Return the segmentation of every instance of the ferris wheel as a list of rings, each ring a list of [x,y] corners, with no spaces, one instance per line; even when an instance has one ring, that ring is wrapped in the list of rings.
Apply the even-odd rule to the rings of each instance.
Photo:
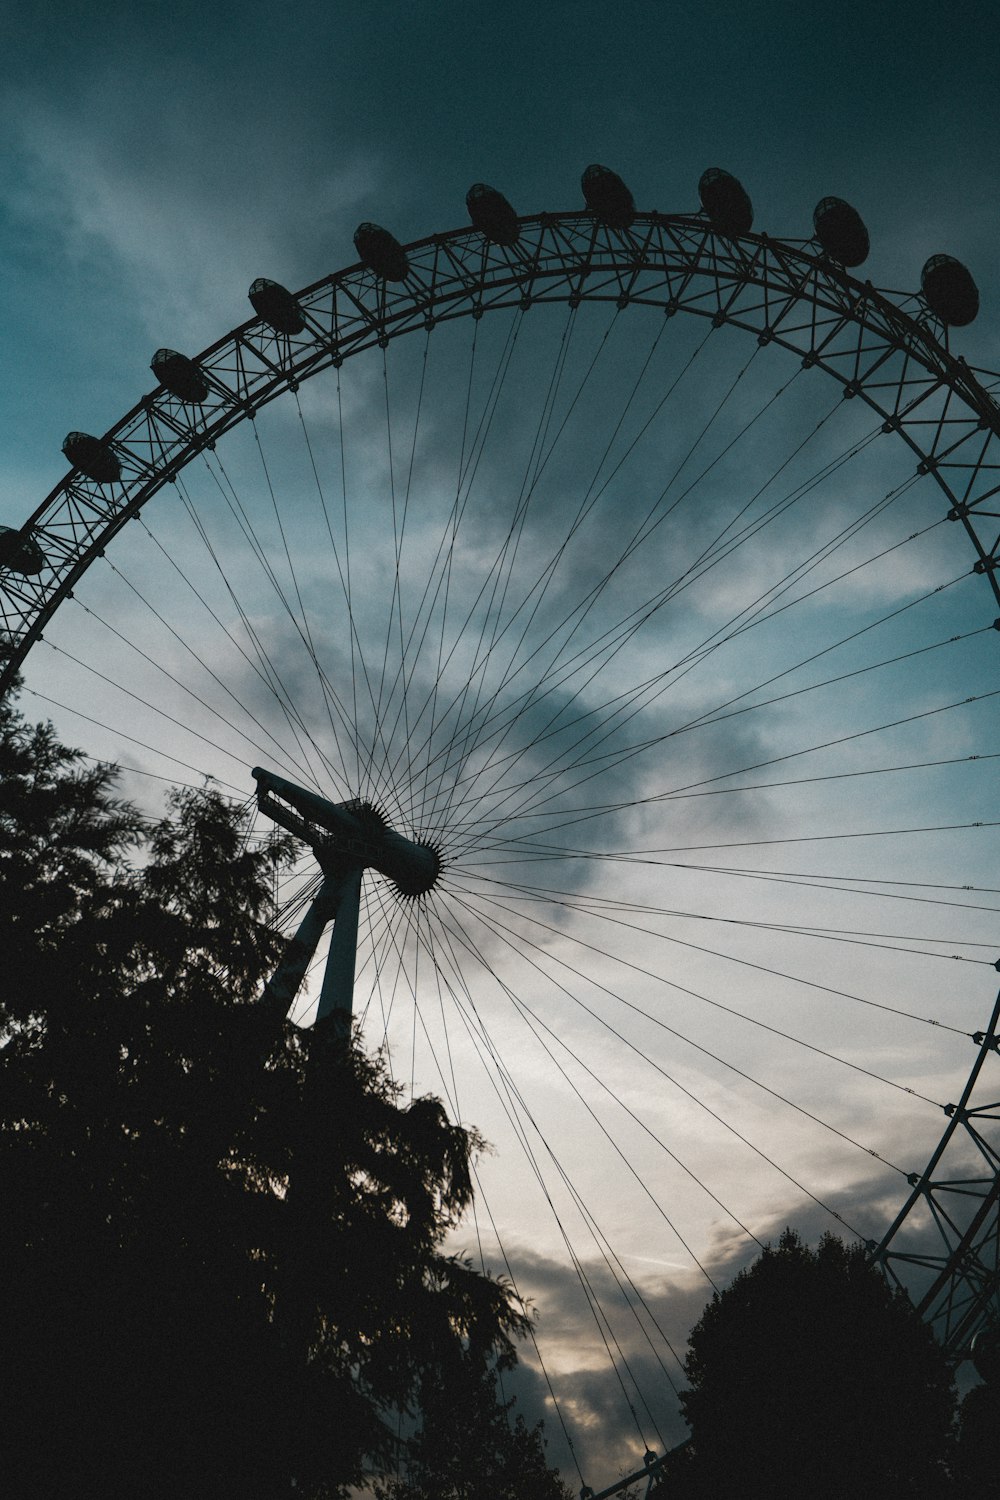
[[[122,766],[134,785],[204,776],[301,833],[304,860],[281,898],[290,931],[309,931],[287,991],[296,1018],[348,1005],[408,1088],[433,1090],[496,1146],[480,1170],[487,1254],[531,1296],[531,1271],[565,1253],[581,1311],[631,1419],[648,1474],[672,1439],[660,1409],[684,1377],[638,1264],[710,1290],[716,1268],[797,1215],[862,1238],[959,1359],[997,1315],[1000,1235],[995,803],[1000,375],[968,365],[951,345],[979,310],[974,280],[957,260],[933,256],[914,295],[882,292],[854,274],[869,254],[866,226],[846,202],[823,198],[805,240],[755,233],[749,196],[726,172],[704,173],[697,212],[638,212],[621,178],[597,165],[583,173],[584,209],[520,217],[498,191],[477,183],[466,198],[471,225],[403,245],[378,225],[359,226],[356,263],[295,293],[263,277],[249,289],[254,316],[194,357],[161,348],[151,362],[158,386],[101,437],[72,432],[63,447],[72,469],[20,530],[0,530],[0,629],[12,645],[0,691],[18,674],[68,737]]]

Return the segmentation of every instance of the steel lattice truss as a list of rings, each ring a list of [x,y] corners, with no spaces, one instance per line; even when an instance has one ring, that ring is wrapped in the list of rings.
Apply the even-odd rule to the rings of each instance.
[[[806,367],[821,367],[841,384],[845,398],[861,397],[909,444],[921,473],[932,473],[942,490],[948,515],[963,525],[975,549],[977,570],[986,574],[1000,604],[1000,409],[984,385],[998,378],[950,354],[944,329],[915,297],[910,308],[848,275],[806,242],[777,241],[765,235],[722,236],[694,216],[639,215],[632,230],[611,230],[586,212],[524,218],[515,247],[494,246],[472,229],[433,236],[406,247],[411,269],[405,283],[390,285],[358,264],[297,293],[306,326],[300,335],[279,334],[260,318],[235,329],[195,359],[211,388],[202,405],[188,404],[161,388],[146,397],[103,436],[121,463],[121,479],[104,485],[72,470],[30,518],[26,531],[44,552],[48,564],[36,578],[6,573],[0,583],[0,628],[16,648],[0,690],[59,603],[114,534],[194,457],[234,426],[302,380],[362,350],[445,320],[542,302],[642,304],[736,326],[798,354]]]
[[[979,1078],[1000,1051],[1000,999],[998,995],[987,1031],[972,1035],[979,1051],[960,1101],[944,1107],[950,1121],[924,1173],[909,1176],[912,1192],[880,1244],[871,1246],[873,1257],[893,1282],[906,1288],[922,1315],[931,1322],[947,1350],[958,1359],[966,1352],[977,1330],[1000,1319],[1000,1156],[996,1145],[1000,1113],[995,1075],[982,1087]],[[912,1248],[914,1222],[920,1222],[919,1248]]]
[[[1,693],[56,608],[116,533],[193,458],[262,406],[350,355],[447,320],[553,302],[575,307],[586,301],[661,308],[667,317],[682,312],[750,332],[761,346],[776,343],[839,382],[845,399],[862,398],[911,449],[917,473],[934,476],[948,518],[963,525],[975,552],[974,570],[984,575],[1000,604],[1000,407],[990,393],[1000,375],[971,367],[949,350],[947,331],[919,297],[890,295],[852,277],[808,241],[783,241],[761,234],[727,236],[712,231],[702,216],[638,214],[631,230],[610,229],[587,211],[522,217],[517,244],[500,247],[470,228],[436,235],[405,247],[410,269],[404,282],[390,284],[359,263],[295,294],[306,327],[298,335],[281,334],[260,318],[246,322],[198,355],[195,362],[210,387],[204,403],[187,403],[161,387],[143,399],[102,438],[121,464],[121,479],[102,484],[74,470],[47,497],[21,531],[44,553],[45,565],[37,575],[0,571],[0,631],[14,647],[0,678]],[[979,1050],[967,1084],[925,1173],[911,1179],[911,1194],[882,1242],[869,1247],[890,1278],[906,1285],[951,1352],[961,1358],[976,1330],[1000,1312],[1000,1210],[998,1194],[1000,1103],[995,1102],[998,1084],[981,1080],[1000,1052],[1000,999],[987,1031],[973,1038]],[[937,1251],[909,1249],[916,1220],[930,1220],[922,1241],[937,1235]]]

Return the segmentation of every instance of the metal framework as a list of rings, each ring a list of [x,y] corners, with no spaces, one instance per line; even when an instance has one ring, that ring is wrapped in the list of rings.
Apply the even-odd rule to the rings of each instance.
[[[632,230],[609,229],[588,212],[525,217],[516,246],[491,245],[478,231],[465,229],[430,237],[405,247],[411,269],[404,283],[390,285],[359,264],[301,290],[295,297],[306,324],[300,335],[280,334],[258,317],[226,335],[194,359],[210,387],[205,402],[194,406],[160,388],[146,397],[103,436],[121,463],[121,479],[105,484],[72,470],[30,517],[22,533],[42,548],[47,564],[37,576],[5,572],[0,579],[0,629],[15,648],[0,680],[0,693],[58,605],[121,527],[195,456],[261,407],[316,373],[363,350],[441,321],[543,302],[641,304],[747,330],[763,345],[775,342],[839,381],[846,399],[861,398],[909,445],[919,472],[932,474],[942,492],[947,515],[964,527],[996,600],[1000,605],[1000,409],[987,388],[1000,376],[971,367],[949,351],[947,332],[917,297],[896,301],[852,277],[806,242],[715,234],[699,216],[638,215]]]
[[[950,351],[947,331],[918,296],[889,294],[853,277],[820,252],[815,242],[715,233],[701,215],[638,214],[630,230],[610,228],[588,211],[522,217],[516,244],[499,246],[468,227],[428,237],[405,247],[410,274],[391,285],[360,264],[351,266],[296,293],[305,328],[289,336],[256,317],[227,334],[194,360],[209,389],[203,403],[186,402],[161,387],[145,397],[102,438],[120,463],[120,479],[104,484],[72,470],[30,517],[20,535],[40,548],[46,562],[37,574],[0,569],[0,630],[12,647],[0,678],[1,693],[59,605],[117,533],[202,450],[300,382],[356,353],[444,321],[541,303],[643,305],[741,328],[763,346],[774,342],[839,383],[844,399],[861,399],[909,446],[918,473],[934,476],[946,515],[965,529],[980,572],[1000,605],[1000,407],[991,393],[1000,376],[971,366]],[[995,1056],[1000,1050],[1000,998],[985,1030],[972,1037],[976,1051],[968,1081],[924,1173],[911,1178],[911,1193],[872,1256],[894,1282],[906,1284],[954,1357],[964,1357],[974,1333],[1000,1312],[1000,1154],[994,1141],[1000,1117]],[[662,1461],[648,1455],[643,1475],[653,1484]],[[920,1221],[922,1239],[915,1246],[913,1228]]]
[[[996,1145],[1000,1111],[995,1073],[981,1084],[980,1076],[1000,1050],[1000,998],[998,994],[987,1029],[971,1036],[978,1052],[960,1100],[944,1107],[949,1122],[923,1174],[910,1174],[911,1193],[881,1241],[870,1245],[872,1256],[895,1284],[905,1287],[920,1313],[933,1325],[946,1349],[957,1359],[967,1356],[976,1332],[1000,1319],[1000,1153]],[[913,1244],[914,1221],[921,1221],[919,1243]]]
[[[329,1018],[337,1035],[343,1040],[351,1034],[361,882],[364,869],[374,869],[393,882],[400,895],[414,899],[431,891],[441,871],[441,856],[432,844],[409,840],[389,827],[381,813],[369,803],[355,802],[336,804],[258,767],[252,773],[258,785],[258,804],[260,811],[312,848],[324,878],[265,993],[289,1006],[293,1000],[327,923],[334,922],[334,932],[326,961],[316,1020]]]

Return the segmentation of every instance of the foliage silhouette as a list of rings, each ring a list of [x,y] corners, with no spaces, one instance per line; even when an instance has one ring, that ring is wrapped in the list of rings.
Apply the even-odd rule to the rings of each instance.
[[[787,1228],[775,1248],[770,1247],[723,1292],[715,1295],[691,1333],[686,1372],[690,1386],[681,1400],[693,1434],[693,1457],[678,1493],[685,1496],[809,1497],[813,1500],[876,1493],[884,1500],[906,1497],[939,1497],[945,1494],[954,1396],[945,1355],[903,1294],[890,1288],[858,1245],[850,1246],[828,1234],[813,1251]]]
[[[979,1500],[997,1487],[997,1435],[1000,1430],[1000,1385],[995,1372],[991,1372],[985,1382],[968,1391],[959,1407],[959,1425],[954,1464],[955,1485],[954,1500]]]
[[[451,1125],[433,1098],[402,1105],[382,1059],[338,1043],[321,1027],[304,1034],[259,1000],[261,983],[281,950],[269,921],[273,883],[291,855],[284,837],[253,845],[239,814],[212,788],[175,792],[167,818],[151,823],[115,795],[115,775],[60,745],[49,726],[28,726],[8,701],[0,703],[0,937],[4,959],[0,1007],[0,1243],[4,1416],[0,1463],[6,1493],[33,1497],[131,1494],[174,1500],[200,1494],[248,1500],[286,1494],[335,1496],[393,1457],[394,1414],[461,1373],[487,1381],[495,1363],[511,1363],[527,1318],[509,1289],[442,1250],[443,1239],[471,1198],[470,1156],[484,1145],[475,1133]]]
[[[515,1401],[503,1401],[497,1385],[502,1378],[496,1369],[476,1369],[457,1348],[453,1368],[446,1383],[431,1381],[421,1390],[419,1427],[405,1444],[400,1463],[400,1474],[375,1485],[376,1500],[570,1500],[570,1491],[546,1464],[541,1425],[529,1429],[522,1416],[514,1413]]]

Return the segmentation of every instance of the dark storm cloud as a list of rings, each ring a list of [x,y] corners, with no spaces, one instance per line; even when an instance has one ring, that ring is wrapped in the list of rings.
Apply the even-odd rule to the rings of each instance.
[[[404,240],[463,219],[461,196],[474,179],[494,180],[523,211],[575,205],[581,168],[595,157],[623,171],[641,202],[665,209],[692,207],[699,173],[714,159],[745,177],[762,226],[774,233],[805,233],[814,201],[831,190],[857,200],[872,229],[876,283],[914,287],[926,255],[944,249],[967,259],[984,285],[992,274],[989,131],[993,82],[977,40],[985,12],[980,3],[962,7],[954,24],[929,3],[909,7],[902,27],[892,11],[849,6],[835,29],[812,9],[724,7],[707,53],[703,7],[630,5],[616,28],[600,7],[551,7],[458,5],[384,7],[374,32],[370,7],[301,5],[280,13],[256,0],[240,6],[62,6],[19,5],[6,21],[8,167],[1,184],[7,215],[1,254],[8,300],[3,321],[25,351],[38,340],[57,357],[46,361],[44,390],[37,361],[19,357],[20,381],[7,395],[13,428],[6,448],[41,485],[59,469],[55,449],[65,430],[79,422],[102,430],[148,386],[149,339],[198,345],[246,315],[245,286],[258,273],[301,284],[353,258],[350,234],[361,217],[388,223]],[[887,57],[900,88],[879,86]],[[837,125],[802,132],[802,119]]]

